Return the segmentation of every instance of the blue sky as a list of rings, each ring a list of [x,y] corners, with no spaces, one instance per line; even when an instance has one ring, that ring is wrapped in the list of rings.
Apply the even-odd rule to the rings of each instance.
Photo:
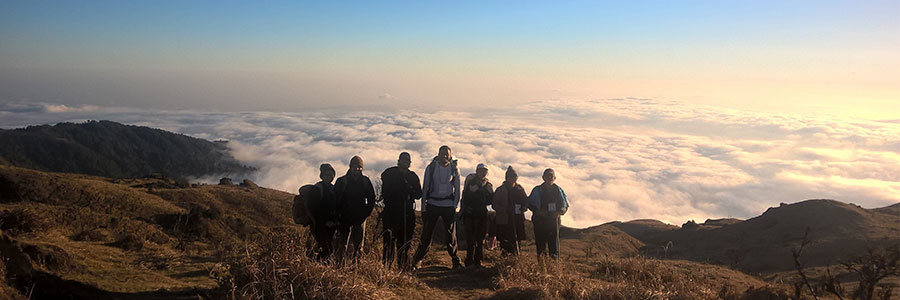
[[[674,3],[653,1],[477,2],[385,2],[351,3],[274,2],[258,3],[211,1],[167,2],[100,1],[3,1],[0,10],[0,101],[34,101],[150,107],[205,108],[214,107],[230,110],[277,109],[294,110],[305,106],[368,105],[389,98],[392,105],[432,107],[450,104],[513,103],[560,98],[655,97],[744,109],[783,109],[804,113],[844,113],[872,119],[894,119],[885,112],[897,107],[900,61],[900,3],[893,1],[688,1]]]

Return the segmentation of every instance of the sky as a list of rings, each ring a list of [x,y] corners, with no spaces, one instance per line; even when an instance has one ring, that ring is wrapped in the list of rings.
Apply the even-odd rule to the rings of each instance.
[[[250,178],[262,185],[290,192],[316,180],[317,165],[328,161],[342,170],[350,156],[363,155],[370,178],[394,163],[400,150],[413,154],[413,170],[422,170],[442,143],[452,146],[464,174],[480,162],[490,165],[492,182],[500,184],[505,166],[516,166],[527,189],[540,182],[540,171],[552,166],[574,207],[562,220],[566,226],[585,227],[610,221],[652,218],[674,224],[723,217],[750,218],[770,207],[815,198],[829,198],[873,208],[900,202],[900,45],[900,1],[624,1],[358,2],[268,1],[264,3],[221,1],[0,1],[0,128],[13,128],[36,124],[105,119],[160,128],[210,140],[225,139],[238,159],[261,170]],[[196,179],[216,182],[215,176]]]
[[[392,1],[345,3],[301,1],[271,1],[264,4],[226,1],[147,2],[127,1],[12,1],[0,2],[0,102],[43,102],[176,109],[213,109],[221,111],[299,111],[327,107],[446,109],[485,104],[512,105],[542,100],[580,100],[639,97],[732,108],[811,114],[830,113],[876,120],[898,119],[900,90],[900,1],[681,1],[676,4],[654,1],[558,1],[424,2]]]

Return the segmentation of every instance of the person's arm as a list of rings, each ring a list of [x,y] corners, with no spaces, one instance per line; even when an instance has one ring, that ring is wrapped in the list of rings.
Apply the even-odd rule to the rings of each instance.
[[[374,208],[377,199],[376,198],[373,184],[372,184],[370,179],[367,177],[363,177],[365,181],[365,192],[367,208],[370,210]]]
[[[434,164],[429,164],[426,168],[424,172],[424,176],[422,186],[422,199],[425,200],[428,198],[432,188],[432,182],[430,182],[429,178],[432,178],[431,173],[433,170],[432,165]]]
[[[524,190],[524,189],[521,185],[516,189],[519,196],[519,203],[521,206],[520,210],[515,213],[519,214],[525,214],[523,213],[527,210],[528,204],[528,196]]]
[[[462,188],[463,190],[462,195],[459,202],[459,207],[464,208],[465,206],[466,197],[470,192],[471,194],[470,186],[472,183],[472,179],[474,178],[474,174],[471,174],[466,177]]]
[[[560,214],[563,215],[566,213],[569,207],[569,203],[568,202],[567,197],[564,191],[560,186],[559,189],[561,195],[562,203],[562,207],[560,210]]]
[[[456,174],[457,175],[452,178],[453,196],[454,202],[456,207],[458,207],[460,201],[461,193],[460,189],[461,185],[459,171],[454,165],[454,169],[452,174]]]
[[[336,217],[340,217],[341,213],[343,210],[343,193],[345,189],[345,181],[343,177],[337,179],[334,186],[335,192],[335,205],[334,203],[335,209]]]
[[[408,174],[408,178],[407,183],[409,187],[411,197],[413,200],[422,198],[422,188],[418,177],[415,172],[410,171]]]
[[[505,203],[504,202],[502,198],[504,193],[500,192],[504,187],[502,186],[498,187],[493,195],[491,205],[492,209],[498,214],[505,213],[504,208]]]
[[[492,203],[494,192],[491,182],[487,182],[482,189],[482,194],[483,192],[485,196],[484,199],[486,199],[486,205],[491,205]]]
[[[528,205],[529,209],[536,213],[539,208],[541,202],[540,187],[541,186],[537,186],[532,189],[530,196],[529,195],[527,199],[528,201]]]

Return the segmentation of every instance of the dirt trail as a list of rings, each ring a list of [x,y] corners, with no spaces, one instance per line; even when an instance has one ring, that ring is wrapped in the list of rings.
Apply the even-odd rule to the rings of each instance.
[[[444,253],[436,254],[440,261],[432,264],[425,264],[414,274],[418,279],[430,287],[440,290],[445,293],[448,297],[455,299],[480,299],[489,297],[494,294],[493,283],[495,272],[488,268],[465,268],[454,270],[450,268],[451,264],[449,259]],[[491,266],[488,262],[485,266]]]

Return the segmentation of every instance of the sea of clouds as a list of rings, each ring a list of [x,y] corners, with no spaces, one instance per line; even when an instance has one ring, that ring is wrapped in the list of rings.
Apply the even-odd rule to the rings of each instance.
[[[374,179],[386,168],[394,165],[401,150],[412,154],[412,169],[421,175],[440,145],[450,145],[463,174],[473,173],[476,163],[486,163],[490,169],[489,179],[497,186],[502,182],[506,167],[511,165],[519,171],[519,182],[529,190],[540,182],[543,169],[554,168],[572,206],[562,223],[569,226],[586,227],[615,220],[656,219],[673,224],[723,217],[747,218],[759,215],[769,207],[814,198],[829,198],[873,208],[900,202],[900,123],[893,121],[875,121],[826,116],[804,116],[733,110],[648,99],[627,98],[590,101],[545,101],[499,108],[450,111],[351,111],[323,110],[305,113],[173,111],[36,103],[8,103],[0,105],[0,127],[11,128],[37,124],[103,119],[158,128],[211,140],[227,139],[236,159],[260,169],[251,179],[261,185],[295,193],[299,186],[317,181],[319,164],[327,162],[337,167],[339,175],[345,172],[349,158],[357,154],[365,159],[365,173]],[[201,179],[214,182],[216,177]]]

